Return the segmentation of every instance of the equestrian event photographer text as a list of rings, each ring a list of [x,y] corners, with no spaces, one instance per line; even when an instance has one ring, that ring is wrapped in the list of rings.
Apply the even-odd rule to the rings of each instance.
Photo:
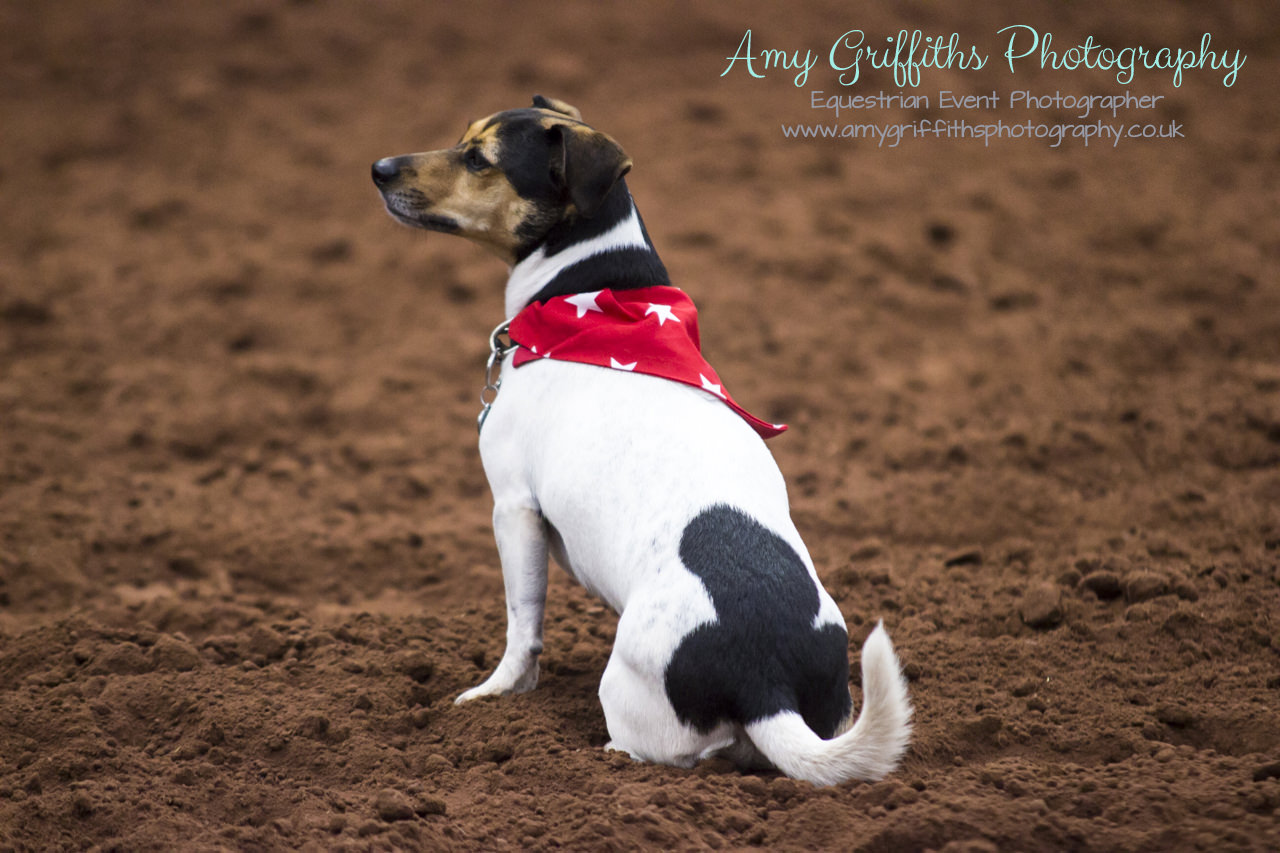
[[[1068,71],[1081,69],[1114,71],[1116,81],[1122,85],[1130,83],[1139,69],[1171,72],[1174,87],[1180,87],[1185,72],[1210,70],[1223,71],[1222,85],[1232,87],[1247,58],[1238,50],[1213,50],[1211,33],[1204,33],[1197,47],[1160,47],[1153,49],[1139,45],[1116,48],[1100,44],[1091,34],[1078,44],[1056,48],[1053,35],[1024,24],[1015,24],[996,31],[1007,43],[1001,55],[1011,74],[1026,66]],[[962,46],[959,34],[925,36],[920,29],[900,31],[879,41],[859,29],[850,29],[835,39],[826,53],[826,64],[837,73],[837,82],[844,87],[858,83],[865,68],[892,69],[896,86],[919,86],[924,69],[978,70],[984,68],[991,57],[974,45]],[[805,87],[810,73],[823,58],[809,49],[754,48],[752,29],[747,29],[720,76],[724,77],[736,69],[758,79],[778,70],[793,72],[795,87]]]

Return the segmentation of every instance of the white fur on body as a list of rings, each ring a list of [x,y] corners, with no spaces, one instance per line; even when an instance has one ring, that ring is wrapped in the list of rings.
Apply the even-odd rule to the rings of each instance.
[[[909,737],[911,709],[893,648],[881,627],[868,638],[862,654],[864,710],[854,727],[828,742],[818,738],[795,712],[782,712],[744,727],[728,720],[706,733],[680,722],[665,693],[665,669],[683,638],[699,625],[717,620],[716,608],[701,580],[683,565],[678,550],[688,522],[710,506],[727,504],[750,516],[793,548],[808,571],[821,603],[814,625],[844,624],[839,608],[819,583],[810,557],[791,520],[784,480],[764,442],[742,418],[707,391],[647,375],[546,359],[513,369],[509,357],[503,367],[501,390],[480,435],[480,453],[494,497],[494,525],[507,596],[507,648],[495,672],[482,684],[462,694],[457,701],[533,689],[537,680],[549,552],[588,590],[620,613],[614,647],[599,688],[612,747],[644,760],[684,766],[721,751],[749,757],[756,751],[788,775],[825,785],[851,778],[878,779],[894,769]],[[509,316],[533,298],[530,282],[548,282],[569,252],[548,258],[537,252],[512,271],[508,292]],[[634,239],[640,224],[634,215],[603,236],[573,249],[573,259]]]

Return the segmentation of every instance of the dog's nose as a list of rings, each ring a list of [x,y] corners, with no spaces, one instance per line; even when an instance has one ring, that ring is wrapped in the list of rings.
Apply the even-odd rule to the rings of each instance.
[[[397,177],[400,172],[400,167],[398,162],[398,158],[390,157],[379,160],[372,165],[372,178],[375,184],[381,187],[385,186]]]

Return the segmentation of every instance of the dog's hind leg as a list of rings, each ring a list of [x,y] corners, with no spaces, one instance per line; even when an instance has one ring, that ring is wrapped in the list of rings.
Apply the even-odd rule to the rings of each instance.
[[[611,657],[601,681],[599,695],[610,737],[606,749],[628,752],[633,759],[690,768],[701,758],[730,744],[733,737],[710,737],[695,731],[678,720],[663,691],[661,682],[643,677],[623,661],[616,652]]]
[[[659,634],[669,633],[656,628],[663,621],[661,616],[640,606],[626,611],[619,621],[614,648],[600,683],[599,696],[611,740],[605,749],[625,751],[635,759],[689,768],[699,760],[731,745],[734,740],[734,726],[727,724],[717,726],[708,732],[701,732],[680,721],[667,697],[664,684],[664,654],[654,648],[653,635],[646,637],[646,631]]]
[[[538,656],[542,650],[542,633],[547,587],[547,542],[545,522],[536,508],[524,502],[496,501],[493,518],[495,535],[502,567],[507,608],[507,644],[503,657],[493,674],[481,684],[461,694],[456,701],[460,703],[490,695],[527,692],[535,687],[538,677]]]

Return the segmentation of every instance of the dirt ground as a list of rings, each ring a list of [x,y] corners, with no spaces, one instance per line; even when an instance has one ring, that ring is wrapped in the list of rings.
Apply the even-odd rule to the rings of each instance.
[[[1268,1],[1135,7],[990,3],[973,13],[909,3],[557,3],[283,0],[164,3],[0,3],[0,846],[0,850],[772,849],[785,850],[1280,850],[1280,125],[1273,9]],[[504,609],[474,425],[488,330],[501,318],[502,264],[459,240],[400,229],[384,215],[367,173],[377,157],[451,145],[470,119],[527,102],[535,92],[564,97],[624,144],[636,164],[628,181],[674,280],[699,302],[704,349],[743,405],[792,428],[770,443],[790,485],[796,521],[850,625],[852,655],[882,617],[903,658],[916,708],[915,739],[902,769],[884,782],[823,789],[707,762],[690,771],[641,765],[600,749],[607,736],[594,691],[609,652],[616,616],[554,571],[541,685],[533,694],[454,707],[451,698],[486,675],[502,653]],[[1141,120],[1181,123],[1186,138],[1100,144],[918,139],[879,148],[873,140],[787,140],[779,125],[832,119],[810,108],[810,90],[841,88],[822,66],[799,88],[788,73],[719,75],[749,27],[758,49],[816,50],[851,28],[956,33],[996,56],[983,71],[929,71],[919,91],[1163,95]],[[1103,71],[1005,71],[997,29],[1022,22],[1054,33],[1057,43],[1198,47],[1202,34],[1248,58],[1232,88],[1215,72],[1141,71],[1127,87]],[[1071,110],[949,112],[932,107],[862,111],[858,122],[936,118],[1073,120]],[[901,91],[882,71],[847,92]]]

